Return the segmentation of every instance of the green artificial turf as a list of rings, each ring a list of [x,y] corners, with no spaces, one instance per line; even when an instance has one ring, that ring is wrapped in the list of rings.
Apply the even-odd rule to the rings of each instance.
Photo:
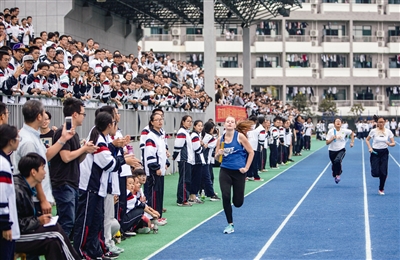
[[[178,178],[178,173],[165,177],[165,183],[164,206],[168,211],[162,215],[169,221],[167,225],[159,227],[159,234],[141,234],[127,239],[117,246],[124,248],[125,252],[121,253],[118,259],[124,260],[139,259],[144,259],[203,221],[222,210],[222,201],[216,202],[212,202],[207,198],[205,203],[200,205],[196,204],[191,207],[178,207],[176,203],[176,197]],[[293,166],[297,162],[325,145],[325,141],[316,141],[313,137],[312,144],[312,151],[302,151],[303,156],[293,156],[292,158],[295,162],[282,166],[278,169],[270,170],[267,166],[268,172],[260,173],[260,177],[265,180],[262,182],[246,181],[246,195],[252,191],[289,167]],[[218,180],[219,172],[219,168],[214,168],[214,188],[216,193],[221,194]],[[224,226],[225,222],[220,224]]]

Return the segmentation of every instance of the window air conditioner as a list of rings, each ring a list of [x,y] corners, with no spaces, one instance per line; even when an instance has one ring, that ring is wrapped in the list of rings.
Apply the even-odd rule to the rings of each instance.
[[[385,73],[381,72],[381,74],[380,72],[378,76],[380,76],[378,77],[382,79],[385,78]]]
[[[378,14],[380,15],[384,15],[385,14],[385,10],[383,9],[378,9]]]
[[[381,105],[383,104],[379,105],[379,110],[381,111],[385,111],[385,105]]]
[[[177,46],[181,45],[180,42],[180,40],[178,39],[174,39],[172,43],[173,43],[173,46]]]
[[[311,43],[312,46],[317,47],[318,45],[318,41],[316,40],[312,40]]]
[[[385,47],[385,41],[378,41],[378,46],[381,47]]]
[[[380,70],[384,70],[385,68],[385,66],[383,62],[379,62],[377,65],[377,68]]]
[[[311,10],[312,15],[313,14],[317,14],[318,12],[317,7],[312,7]]]
[[[382,37],[380,38],[384,37],[385,33],[384,35],[384,31],[380,30],[378,30],[377,33],[377,37]]]
[[[180,29],[178,28],[173,28],[171,32],[173,36],[179,36],[180,34]]]
[[[320,64],[316,63],[311,63],[311,68],[314,69],[318,69],[319,66],[318,65]]]
[[[383,102],[384,100],[384,95],[377,95],[377,101]]]
[[[313,72],[312,77],[316,79],[320,77],[319,74],[320,73],[314,73]]]
[[[317,96],[311,96],[310,100],[311,100],[312,103],[318,103],[319,101],[319,97]]]
[[[318,35],[318,31],[316,30],[310,30],[310,36],[313,37],[317,37]]]

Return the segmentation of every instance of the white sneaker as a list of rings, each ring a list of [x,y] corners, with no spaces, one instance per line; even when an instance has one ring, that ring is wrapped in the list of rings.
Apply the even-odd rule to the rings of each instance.
[[[108,248],[110,252],[114,253],[119,254],[125,251],[123,250],[125,249],[115,246],[111,246]]]

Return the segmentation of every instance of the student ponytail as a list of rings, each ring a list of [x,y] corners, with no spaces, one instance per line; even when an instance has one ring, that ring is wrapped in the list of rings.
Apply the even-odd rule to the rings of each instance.
[[[95,126],[91,132],[90,136],[89,141],[91,141],[95,144],[96,144],[99,136],[104,130],[106,130],[109,124],[113,124],[113,118],[109,113],[105,112],[99,112],[95,119]]]

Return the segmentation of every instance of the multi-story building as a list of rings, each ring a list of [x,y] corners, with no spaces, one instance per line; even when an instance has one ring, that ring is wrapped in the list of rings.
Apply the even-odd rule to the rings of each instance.
[[[306,0],[300,9],[291,12],[289,17],[278,17],[251,25],[251,84],[253,90],[262,90],[273,87],[278,98],[290,102],[297,91],[309,87],[313,90],[312,107],[316,112],[319,103],[325,97],[332,96],[336,101],[339,110],[342,115],[348,115],[352,104],[362,103],[365,109],[364,113],[371,115],[375,114],[397,116],[400,103],[400,0],[343,0]],[[203,27],[180,27],[168,28],[156,27],[145,29],[145,36],[142,41],[142,47],[146,50],[152,49],[156,52],[167,53],[173,58],[195,62],[202,66],[204,54]],[[226,23],[225,28],[217,26],[216,47],[216,75],[221,78],[227,78],[232,82],[243,83],[243,56],[242,29],[240,25]]]

